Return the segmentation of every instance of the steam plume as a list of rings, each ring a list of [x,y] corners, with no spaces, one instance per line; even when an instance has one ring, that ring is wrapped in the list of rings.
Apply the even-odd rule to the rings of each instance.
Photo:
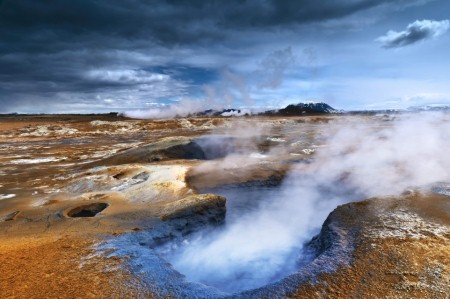
[[[436,114],[413,114],[388,123],[382,121],[363,123],[363,119],[338,121],[328,126],[323,133],[326,146],[318,151],[313,163],[296,167],[286,179],[281,189],[274,193],[261,192],[260,197],[265,199],[255,204],[256,209],[228,223],[226,229],[219,232],[201,235],[170,257],[172,264],[190,279],[217,286],[229,292],[257,287],[280,278],[287,273],[295,271],[302,244],[316,233],[328,214],[338,205],[350,201],[368,197],[400,193],[408,187],[421,186],[450,179],[450,160],[447,152],[450,147],[450,123],[447,115]],[[230,162],[225,158],[223,163]]]

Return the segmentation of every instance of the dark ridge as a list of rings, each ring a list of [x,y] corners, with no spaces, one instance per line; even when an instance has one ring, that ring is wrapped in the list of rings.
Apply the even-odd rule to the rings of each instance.
[[[272,110],[262,113],[263,115],[272,116],[294,116],[309,115],[326,114],[339,112],[337,110],[325,103],[321,102],[322,103],[305,103],[291,104],[282,109],[278,110]]]
[[[0,114],[0,120],[11,121],[56,121],[89,121],[93,120],[120,121],[132,119],[120,113],[116,112],[111,112],[107,113],[75,114],[24,114],[14,113],[4,114]]]
[[[417,112],[428,111],[443,111],[445,112],[450,111],[450,105],[427,105],[423,106],[413,106],[406,109],[409,111]]]
[[[87,116],[100,116],[119,117],[123,117],[125,118],[122,113],[117,112],[101,113],[29,113],[31,114],[25,113],[20,113],[14,112],[12,113],[5,113],[1,114],[0,112],[0,117],[17,116],[24,116],[28,117],[39,116]]]

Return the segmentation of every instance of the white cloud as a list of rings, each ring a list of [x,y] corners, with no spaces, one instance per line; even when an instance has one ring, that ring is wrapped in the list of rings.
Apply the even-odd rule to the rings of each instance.
[[[119,83],[128,84],[135,84],[152,83],[160,81],[165,81],[170,80],[170,76],[163,74],[151,73],[141,70],[92,70],[87,73],[87,77],[90,79],[97,80],[103,82]]]
[[[385,35],[380,37],[375,40],[380,42],[384,48],[396,48],[406,46],[427,39],[431,38],[435,38],[447,32],[450,26],[449,20],[436,21],[432,20],[416,20],[416,21],[408,25],[404,31],[396,32],[398,31],[388,31]]]

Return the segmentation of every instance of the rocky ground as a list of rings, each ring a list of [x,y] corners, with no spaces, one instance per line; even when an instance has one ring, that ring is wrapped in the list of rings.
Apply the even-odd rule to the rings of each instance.
[[[263,297],[273,291],[274,296],[297,298],[448,298],[450,289],[450,220],[449,213],[450,201],[448,196],[416,192],[399,197],[391,198],[369,199],[361,202],[345,204],[336,208],[327,219],[320,234],[309,245],[318,250],[319,254],[313,262],[300,272],[289,277],[283,282],[270,287],[247,293],[252,297]],[[291,284],[299,286],[293,291]]]
[[[0,279],[0,298],[85,298],[224,297],[229,295],[217,290],[187,282],[163,260],[150,254],[145,257],[154,268],[140,271],[133,250],[144,237],[148,248],[189,234],[205,227],[220,227],[225,219],[226,199],[215,194],[202,194],[201,190],[213,187],[262,181],[281,182],[292,165],[307,164],[317,150],[326,145],[321,143],[322,126],[342,116],[318,116],[290,118],[274,117],[251,118],[243,122],[225,118],[197,118],[162,120],[131,120],[112,115],[68,116],[13,116],[0,118]],[[438,190],[412,190],[399,197],[376,198],[337,207],[324,223],[321,232],[306,247],[314,256],[311,262],[296,273],[270,285],[233,295],[242,298],[447,298],[450,291],[450,200],[447,185]],[[366,116],[352,116],[354,122],[367,122]],[[113,244],[127,247],[118,251]],[[229,134],[237,130],[240,134]]]

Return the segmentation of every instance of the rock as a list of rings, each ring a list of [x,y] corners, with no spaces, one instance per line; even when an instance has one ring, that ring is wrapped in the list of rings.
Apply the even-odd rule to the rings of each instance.
[[[206,159],[205,154],[201,147],[193,139],[185,137],[170,137],[157,142],[142,146],[119,153],[102,160],[87,164],[85,167],[91,167],[103,165],[116,165],[134,163],[146,163],[176,159]]]
[[[257,163],[243,167],[237,163],[235,167],[223,167],[221,161],[208,161],[203,163],[200,167],[194,167],[187,173],[186,180],[189,186],[196,190],[202,190],[219,187],[225,188],[229,187],[232,188],[240,186],[256,187],[257,186],[263,187],[274,186],[281,184],[289,168],[289,164],[277,165],[270,163]]]
[[[101,192],[113,192],[122,194],[129,202],[151,203],[172,201],[183,198],[193,193],[193,190],[186,184],[186,174],[189,169],[187,166],[175,165],[144,165],[130,164],[128,165],[123,165],[93,168],[73,180],[66,189],[69,193],[77,195],[85,199],[91,199],[92,193]]]
[[[139,238],[140,242],[151,248],[160,246],[170,241],[176,243],[182,240],[182,237],[210,226],[215,226],[223,224],[225,220],[226,208],[226,198],[211,194],[199,194],[186,197],[182,199],[169,202],[164,205],[159,214],[159,222],[154,224],[150,230],[141,231],[135,234],[135,238]]]
[[[14,212],[7,214],[1,217],[0,218],[0,222],[15,220],[17,216],[20,212],[21,211],[14,211]]]
[[[195,217],[199,215],[204,215],[209,213],[218,211],[220,215],[225,214],[225,207],[226,199],[223,197],[211,194],[199,194],[197,195],[192,195],[182,199],[166,204],[163,209],[161,213],[160,218],[164,221],[171,219],[178,218]]]
[[[450,291],[449,279],[450,249],[450,200],[449,196],[416,193],[398,197],[373,199],[346,204],[338,207],[330,214],[324,223],[320,233],[305,246],[306,251],[313,255],[311,262],[295,273],[276,283],[232,296],[236,298],[259,298],[263,297],[278,298],[313,298],[320,294],[333,297],[346,298],[408,298],[415,297],[444,298]]]
[[[200,194],[198,195],[194,195],[166,204],[163,209],[160,215],[161,220],[168,222],[170,221],[170,225],[176,230],[180,231],[184,235],[208,225],[218,225],[224,222],[226,211],[226,199],[223,197],[211,194]]]

